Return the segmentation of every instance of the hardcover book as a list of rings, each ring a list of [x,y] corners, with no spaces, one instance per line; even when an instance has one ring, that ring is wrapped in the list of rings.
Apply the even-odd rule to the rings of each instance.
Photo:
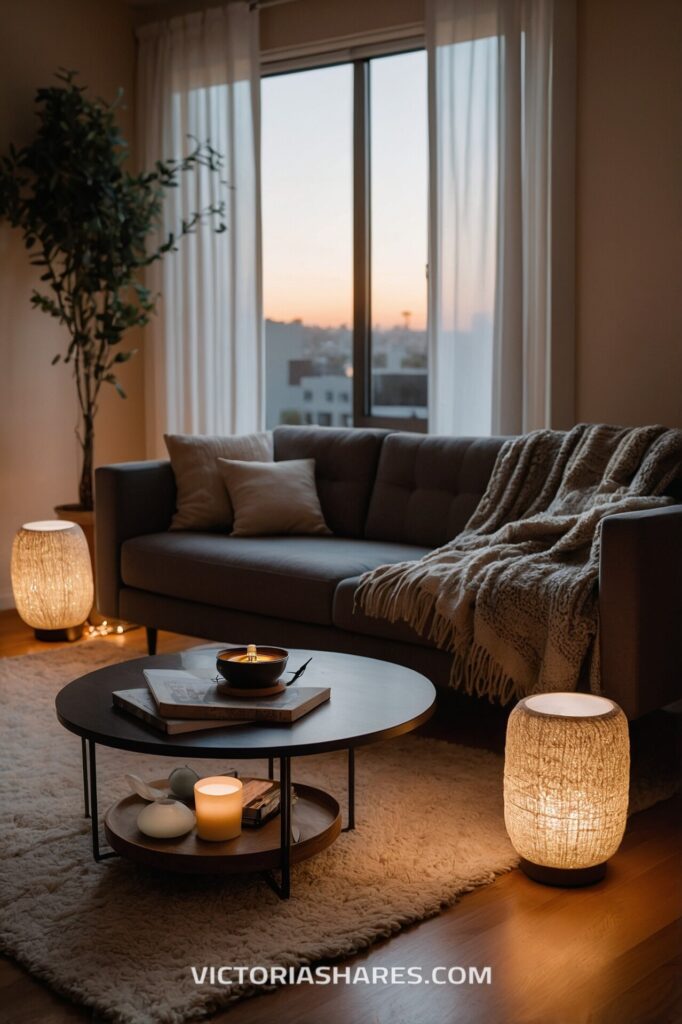
[[[148,689],[140,688],[113,692],[112,697],[114,706],[146,722],[155,728],[169,735],[175,735],[209,729],[223,728],[241,724],[249,724],[246,722],[232,722],[213,718],[209,720],[180,718],[166,718],[160,715],[156,704],[152,695]]]
[[[158,713],[165,718],[217,719],[231,721],[264,721],[276,723],[292,723],[330,698],[330,687],[290,687],[278,694],[267,698],[249,699],[231,698],[219,689],[215,682],[206,678],[200,678],[182,670],[152,670],[144,670],[145,678],[156,703]]]
[[[279,811],[280,803],[280,793],[279,782],[272,780],[250,780],[244,783],[243,794],[243,801],[242,824],[247,825],[257,826],[262,824]]]

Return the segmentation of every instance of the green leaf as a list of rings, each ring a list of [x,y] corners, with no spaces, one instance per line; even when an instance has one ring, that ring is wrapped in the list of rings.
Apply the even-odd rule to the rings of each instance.
[[[133,356],[137,353],[138,349],[134,349],[129,351],[116,353],[113,360],[114,363],[122,363],[126,362]]]

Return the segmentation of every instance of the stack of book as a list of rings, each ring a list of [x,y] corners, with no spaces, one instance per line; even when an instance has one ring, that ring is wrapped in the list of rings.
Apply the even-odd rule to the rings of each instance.
[[[270,724],[291,724],[330,698],[330,688],[293,686],[285,689],[280,693],[269,697],[248,699],[230,697],[215,681],[180,670],[143,670],[147,687],[116,691],[112,695],[114,707],[143,720],[155,728],[170,735],[263,722]]]
[[[258,827],[263,824],[279,811],[280,805],[280,789],[279,782],[272,780],[263,780],[253,779],[244,783],[243,792],[243,806],[242,821],[243,825]],[[295,794],[292,793],[292,802],[295,802]]]

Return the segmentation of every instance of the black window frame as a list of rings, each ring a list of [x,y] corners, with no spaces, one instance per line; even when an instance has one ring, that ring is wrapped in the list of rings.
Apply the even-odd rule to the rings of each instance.
[[[428,433],[428,382],[427,387],[427,417],[401,416],[377,416],[372,413],[371,241],[371,156],[370,65],[372,60],[424,50],[424,45],[411,45],[381,53],[375,53],[353,59],[307,63],[303,66],[269,71],[264,67],[261,72],[261,78],[310,71],[332,66],[351,66],[353,70],[353,152],[352,156],[353,176],[352,210],[353,214],[353,321],[352,344],[353,370],[352,404],[353,423],[355,427],[371,427],[424,433]]]

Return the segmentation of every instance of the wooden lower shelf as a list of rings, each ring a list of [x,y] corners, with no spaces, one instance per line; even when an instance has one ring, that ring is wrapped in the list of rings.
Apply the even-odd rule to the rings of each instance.
[[[200,874],[226,874],[254,872],[276,869],[280,866],[280,850],[281,818],[277,815],[260,828],[244,828],[240,836],[227,842],[211,842],[200,839],[194,830],[183,837],[170,839],[154,839],[141,833],[136,824],[138,814],[145,805],[145,801],[133,794],[112,805],[105,814],[104,823],[105,835],[112,849],[121,855],[137,862],[164,870]],[[291,863],[297,863],[315,855],[332,844],[341,832],[341,814],[338,802],[323,790],[300,784],[294,784],[297,800],[292,807],[292,824],[301,831],[299,840],[291,845]],[[165,784],[162,780],[151,784],[160,787]]]

